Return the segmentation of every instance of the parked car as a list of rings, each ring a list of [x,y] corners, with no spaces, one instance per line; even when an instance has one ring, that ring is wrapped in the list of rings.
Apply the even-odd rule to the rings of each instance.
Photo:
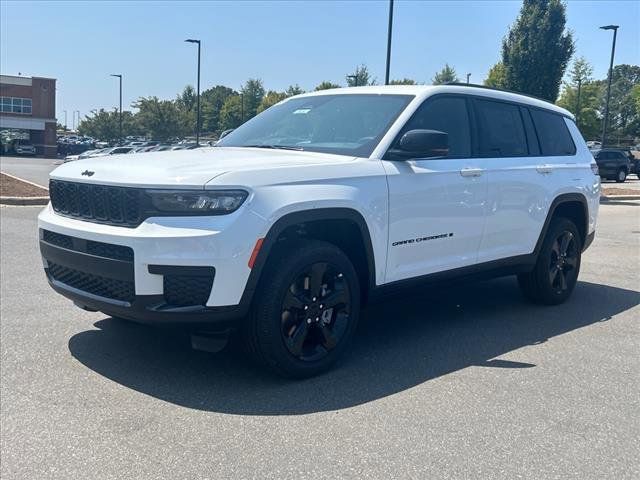
[[[591,150],[600,149],[602,145],[601,142],[597,141],[587,141],[586,143],[587,147]]]
[[[29,155],[31,156],[36,155],[36,149],[34,145],[28,140],[24,139],[14,139],[10,144],[10,149],[17,155]]]
[[[628,156],[621,149],[612,149],[608,148],[599,150],[593,153],[595,159],[598,167],[600,177],[607,179],[614,180],[619,183],[625,182],[626,179],[631,170],[631,163]]]
[[[139,322],[192,329],[197,346],[200,331],[220,342],[237,328],[252,355],[260,364],[287,377],[306,377],[325,371],[344,354],[355,334],[362,304],[383,298],[386,291],[467,276],[515,274],[526,297],[537,303],[556,305],[568,299],[577,283],[582,253],[594,239],[600,197],[596,164],[569,112],[553,104],[527,96],[473,86],[449,85],[443,86],[372,86],[315,92],[291,97],[266,110],[222,139],[218,146],[197,152],[173,151],[141,156],[133,163],[129,157],[84,160],[82,167],[68,163],[51,172],[50,205],[39,214],[40,248],[49,285],[83,309]]]

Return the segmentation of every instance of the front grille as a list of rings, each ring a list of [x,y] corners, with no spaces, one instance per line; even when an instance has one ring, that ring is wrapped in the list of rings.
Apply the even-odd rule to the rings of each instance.
[[[213,281],[213,272],[209,275],[200,275],[196,276],[180,275],[165,275],[163,283],[164,285],[164,294],[165,300],[169,305],[176,306],[205,306],[211,292]]]
[[[134,256],[132,248],[125,246],[75,238],[67,235],[61,234],[47,230],[43,230],[43,240],[48,243],[54,245],[64,248],[106,258],[133,262]]]
[[[134,282],[111,279],[76,270],[50,262],[48,262],[48,270],[51,277],[57,281],[74,288],[102,297],[129,302],[132,302],[135,298],[135,291]]]
[[[55,180],[50,180],[49,191],[52,206],[55,212],[62,215],[97,223],[102,223],[130,227],[136,227],[142,222],[141,207],[143,190],[134,188],[109,186],[78,183]]]

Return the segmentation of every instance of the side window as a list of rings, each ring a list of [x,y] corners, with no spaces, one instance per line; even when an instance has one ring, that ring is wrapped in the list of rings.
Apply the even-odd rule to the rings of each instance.
[[[524,124],[527,138],[527,142],[529,153],[529,155],[537,156],[540,155],[540,149],[538,140],[536,132],[528,109],[520,106],[520,110]]]
[[[576,152],[576,148],[570,133],[564,119],[561,115],[537,109],[531,109],[531,115],[537,131],[543,156],[555,156],[574,155]]]
[[[518,156],[528,156],[527,140],[524,127],[518,106],[506,103],[482,100],[476,100],[475,105],[477,114],[479,134],[479,152],[481,156],[499,157]]]
[[[418,109],[402,130],[400,136],[410,130],[417,129],[427,129],[441,131],[448,134],[449,148],[449,157],[471,157],[471,139],[469,118],[466,100],[461,97],[437,97],[431,100],[427,99]]]

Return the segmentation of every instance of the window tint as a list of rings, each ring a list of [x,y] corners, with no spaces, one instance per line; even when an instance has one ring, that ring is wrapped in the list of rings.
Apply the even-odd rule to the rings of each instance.
[[[527,140],[529,155],[533,155],[535,156],[540,155],[540,149],[537,137],[533,123],[530,116],[529,110],[525,108],[521,107],[520,110],[524,124]]]
[[[425,129],[441,131],[448,134],[449,150],[449,157],[471,157],[471,142],[469,118],[465,99],[458,97],[436,97],[422,104],[402,130],[398,139],[409,130],[420,129]]]
[[[560,115],[537,109],[530,109],[540,143],[542,154],[548,156],[575,155],[576,149],[566,124],[564,118]]]
[[[528,156],[527,142],[523,124],[518,106],[505,103],[481,100],[475,102],[479,127],[479,155],[496,157],[503,156]]]

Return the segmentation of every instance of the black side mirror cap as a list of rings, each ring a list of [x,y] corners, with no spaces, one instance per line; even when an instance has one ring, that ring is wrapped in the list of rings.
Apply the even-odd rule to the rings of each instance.
[[[421,158],[440,157],[447,156],[449,152],[448,138],[448,134],[442,131],[422,129],[416,129],[405,132],[396,145],[396,147],[388,150],[392,157],[400,159]]]

